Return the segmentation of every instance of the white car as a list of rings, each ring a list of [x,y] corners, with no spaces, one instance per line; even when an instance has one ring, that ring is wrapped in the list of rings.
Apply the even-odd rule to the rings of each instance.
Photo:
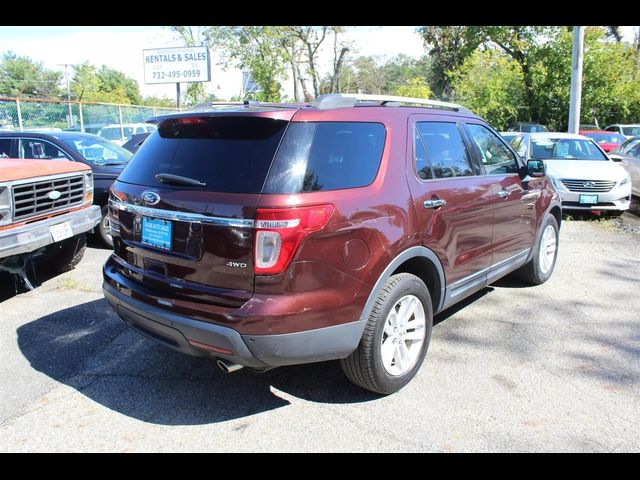
[[[121,146],[129,140],[134,134],[145,133],[151,133],[158,128],[154,125],[143,123],[130,123],[128,124],[113,124],[102,127],[97,134],[102,137],[115,143]]]
[[[547,173],[561,197],[563,210],[597,210],[620,214],[630,207],[632,185],[630,177],[626,170],[611,160],[603,150],[590,138],[575,134],[551,132],[522,134],[511,141],[512,146],[524,160],[544,160]]]
[[[604,130],[618,133],[628,138],[640,135],[640,124],[612,124],[614,125],[607,126]]]

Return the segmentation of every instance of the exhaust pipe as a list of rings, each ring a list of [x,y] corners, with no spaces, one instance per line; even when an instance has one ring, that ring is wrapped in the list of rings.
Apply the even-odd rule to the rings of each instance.
[[[224,372],[228,374],[231,373],[235,372],[243,368],[243,366],[241,365],[236,364],[225,359],[221,359],[219,358],[216,362],[219,368]]]

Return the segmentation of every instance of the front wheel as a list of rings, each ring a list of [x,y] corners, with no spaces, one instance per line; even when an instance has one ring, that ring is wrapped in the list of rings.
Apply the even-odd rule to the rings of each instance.
[[[72,270],[79,264],[83,257],[86,249],[86,234],[80,234],[68,239],[49,245],[46,249],[46,263],[49,269],[56,273],[63,273]]]
[[[542,232],[535,247],[534,254],[530,261],[522,267],[518,271],[522,279],[532,285],[539,285],[547,281],[550,277],[554,270],[557,258],[559,241],[559,231],[557,221],[553,215],[547,214],[542,225]]]
[[[371,312],[358,348],[346,359],[340,360],[343,370],[348,378],[358,386],[382,394],[391,394],[403,388],[417,373],[425,357],[430,340],[433,321],[433,313],[430,294],[424,283],[416,276],[406,273],[391,276],[379,293]]]
[[[100,223],[98,226],[98,234],[100,239],[102,243],[111,248],[114,246],[113,239],[111,235],[110,226],[110,221],[108,209],[107,207],[102,207],[102,218]]]

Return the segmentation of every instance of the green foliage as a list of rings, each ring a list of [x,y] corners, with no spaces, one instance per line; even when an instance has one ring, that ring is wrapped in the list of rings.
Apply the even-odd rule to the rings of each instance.
[[[281,84],[279,80],[285,73],[285,64],[286,54],[281,41],[284,33],[282,27],[264,26],[215,26],[206,28],[205,33],[209,45],[223,54],[223,66],[233,65],[241,69],[250,71],[255,82],[260,87],[260,91],[255,94],[255,98],[260,101],[277,102],[281,100]]]
[[[142,105],[147,106],[153,107],[172,108],[176,108],[176,103],[175,99],[171,99],[166,97],[161,97],[149,96],[142,99]]]
[[[479,115],[489,120],[496,129],[503,130],[507,128],[509,124],[520,119],[526,109],[522,75],[521,71],[517,63],[496,50],[489,50],[483,51],[477,50],[465,62],[459,70],[452,77],[453,83],[457,96],[461,98],[463,103]]]
[[[121,72],[109,68],[104,65],[99,69],[95,66],[85,62],[81,64],[74,65],[74,74],[70,84],[70,89],[72,93],[72,98],[81,101],[113,103],[130,104],[140,104],[142,100],[137,82]]]
[[[474,27],[456,26],[423,26],[416,29],[421,36],[431,58],[431,72],[430,79],[431,87],[438,98],[448,98],[453,94],[452,89],[450,73],[456,71],[473,52],[481,41],[481,37],[471,30]]]
[[[459,99],[498,128],[505,128],[511,121],[531,119],[547,125],[550,130],[567,131],[571,75],[572,33],[569,29],[558,27],[469,27],[475,29],[475,34],[488,38],[483,52],[476,51],[451,78]],[[593,123],[596,118],[601,126],[618,122],[637,122],[640,117],[640,73],[638,69],[638,53],[632,46],[606,40],[606,30],[600,27],[586,28],[582,96],[581,123]]]
[[[418,77],[414,77],[408,79],[406,84],[398,86],[395,92],[397,95],[416,98],[428,99],[432,93],[425,79]]]
[[[42,63],[34,61],[28,57],[20,57],[13,52],[9,51],[2,55],[0,62],[0,95],[24,97],[25,96],[50,98],[59,97],[62,93],[60,85],[63,74],[59,72],[52,71],[45,69]]]

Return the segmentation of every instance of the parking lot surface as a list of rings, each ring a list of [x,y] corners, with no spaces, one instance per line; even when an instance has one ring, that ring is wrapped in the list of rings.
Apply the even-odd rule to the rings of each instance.
[[[337,362],[281,368],[260,375],[244,369],[231,375],[222,374],[213,361],[176,354],[128,330],[109,308],[101,293],[101,266],[110,251],[91,247],[76,270],[46,280],[36,290],[16,295],[6,293],[0,303],[0,451],[350,451],[640,451],[640,235],[622,232],[596,222],[568,221],[562,224],[559,260],[553,277],[543,286],[527,287],[507,278],[438,316],[426,361],[416,378],[399,393],[384,398],[358,389],[344,378]]]

